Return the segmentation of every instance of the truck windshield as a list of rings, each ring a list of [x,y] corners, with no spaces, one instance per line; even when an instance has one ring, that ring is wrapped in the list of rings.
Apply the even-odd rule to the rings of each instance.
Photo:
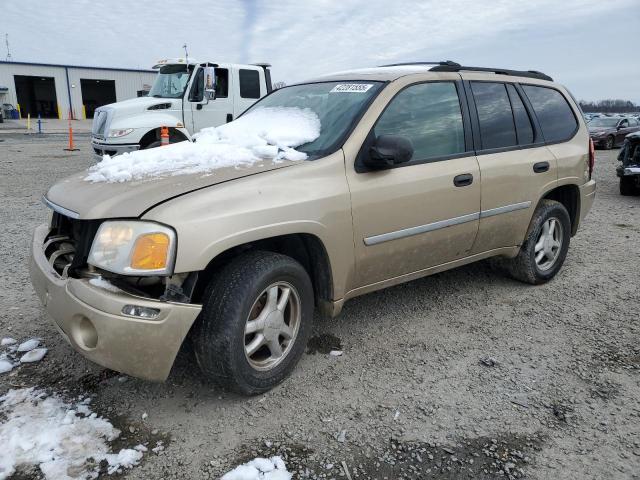
[[[260,108],[279,107],[296,107],[301,109],[310,108],[319,118],[321,125],[321,135],[315,140],[295,149],[307,153],[311,159],[327,155],[339,148],[359,119],[365,109],[383,86],[383,82],[367,81],[344,81],[342,82],[327,82],[296,85],[279,89],[264,98],[252,106],[247,112]]]
[[[181,98],[189,81],[189,74],[186,65],[167,65],[160,68],[159,73],[148,95],[149,96],[159,98]]]

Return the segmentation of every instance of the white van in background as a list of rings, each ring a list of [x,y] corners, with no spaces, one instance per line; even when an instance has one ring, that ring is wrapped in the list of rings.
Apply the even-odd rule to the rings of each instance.
[[[272,90],[269,64],[250,65],[206,62],[179,58],[158,61],[154,68],[160,71],[148,95],[99,107],[94,114],[91,143],[97,159],[101,160],[104,155],[112,155],[159,146],[161,127],[168,127],[170,143],[191,139],[192,135],[203,128],[218,126],[233,120],[259,99]],[[214,77],[214,91],[205,88],[205,71]]]

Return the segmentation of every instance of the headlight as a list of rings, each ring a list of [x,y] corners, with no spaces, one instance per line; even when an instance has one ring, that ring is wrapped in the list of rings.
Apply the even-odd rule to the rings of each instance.
[[[108,136],[110,138],[115,138],[125,136],[133,132],[133,131],[132,127],[128,129],[122,129],[110,130]]]
[[[100,226],[93,241],[87,262],[96,267],[115,273],[138,276],[167,275],[171,274],[174,265],[176,244],[176,233],[170,228],[153,222],[135,221],[105,221]]]

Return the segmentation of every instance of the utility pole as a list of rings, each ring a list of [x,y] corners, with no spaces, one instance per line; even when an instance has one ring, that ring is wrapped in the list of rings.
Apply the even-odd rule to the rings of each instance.
[[[5,41],[7,53],[6,57],[6,61],[11,61],[12,57],[11,56],[9,43],[8,34],[7,32],[5,35]]]

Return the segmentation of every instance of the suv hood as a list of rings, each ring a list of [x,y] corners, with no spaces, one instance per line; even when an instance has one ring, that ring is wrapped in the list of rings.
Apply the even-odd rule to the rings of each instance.
[[[247,176],[287,167],[303,162],[282,161],[277,163],[266,159],[264,162],[245,166],[220,168],[208,174],[179,175],[141,181],[133,181],[118,183],[94,183],[84,180],[88,173],[84,171],[62,180],[50,188],[45,196],[45,200],[76,214],[79,219],[131,218],[140,216],[146,211],[158,204],[190,192]]]

